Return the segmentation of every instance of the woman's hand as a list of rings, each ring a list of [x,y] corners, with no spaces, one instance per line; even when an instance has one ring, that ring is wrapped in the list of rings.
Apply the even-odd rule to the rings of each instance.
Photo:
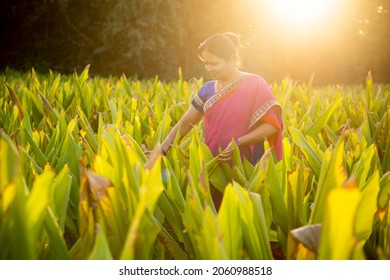
[[[227,147],[226,147],[224,151],[217,156],[219,161],[222,162],[226,162],[230,161],[233,157],[233,154],[234,148],[232,144],[232,142],[231,141]]]

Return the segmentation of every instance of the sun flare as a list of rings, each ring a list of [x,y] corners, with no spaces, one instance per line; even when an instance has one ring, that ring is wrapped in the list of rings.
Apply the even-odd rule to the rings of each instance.
[[[268,8],[270,13],[275,21],[282,25],[288,26],[290,28],[307,29],[313,27],[313,28],[320,24],[325,24],[327,20],[331,20],[331,13],[334,7],[336,0],[268,0]]]

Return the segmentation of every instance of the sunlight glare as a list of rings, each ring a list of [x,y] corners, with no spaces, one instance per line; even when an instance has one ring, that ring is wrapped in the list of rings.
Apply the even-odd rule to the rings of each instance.
[[[330,15],[334,7],[335,0],[268,0],[268,7],[270,12],[273,16],[274,20],[278,22],[291,28],[306,29],[315,28],[319,24],[325,24],[327,20],[331,19]]]

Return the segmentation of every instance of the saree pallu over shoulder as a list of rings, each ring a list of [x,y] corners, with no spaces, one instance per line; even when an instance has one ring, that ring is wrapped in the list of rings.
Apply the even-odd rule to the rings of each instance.
[[[269,111],[272,107],[276,106],[280,108],[280,110],[282,109],[281,106],[276,99],[275,100],[274,98],[267,101],[257,110],[255,112],[252,116],[250,120],[249,129],[250,129]]]
[[[231,82],[219,91],[205,102],[203,107],[203,111],[205,112],[212,107],[214,103],[215,103],[222,98],[227,94],[240,85],[243,79],[243,77],[239,77]]]

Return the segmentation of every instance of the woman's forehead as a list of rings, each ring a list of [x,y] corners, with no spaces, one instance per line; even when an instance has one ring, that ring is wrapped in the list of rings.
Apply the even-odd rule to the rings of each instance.
[[[206,50],[202,52],[201,60],[204,62],[206,61],[208,62],[213,61],[217,62],[218,61],[223,60],[223,59],[213,54]]]

